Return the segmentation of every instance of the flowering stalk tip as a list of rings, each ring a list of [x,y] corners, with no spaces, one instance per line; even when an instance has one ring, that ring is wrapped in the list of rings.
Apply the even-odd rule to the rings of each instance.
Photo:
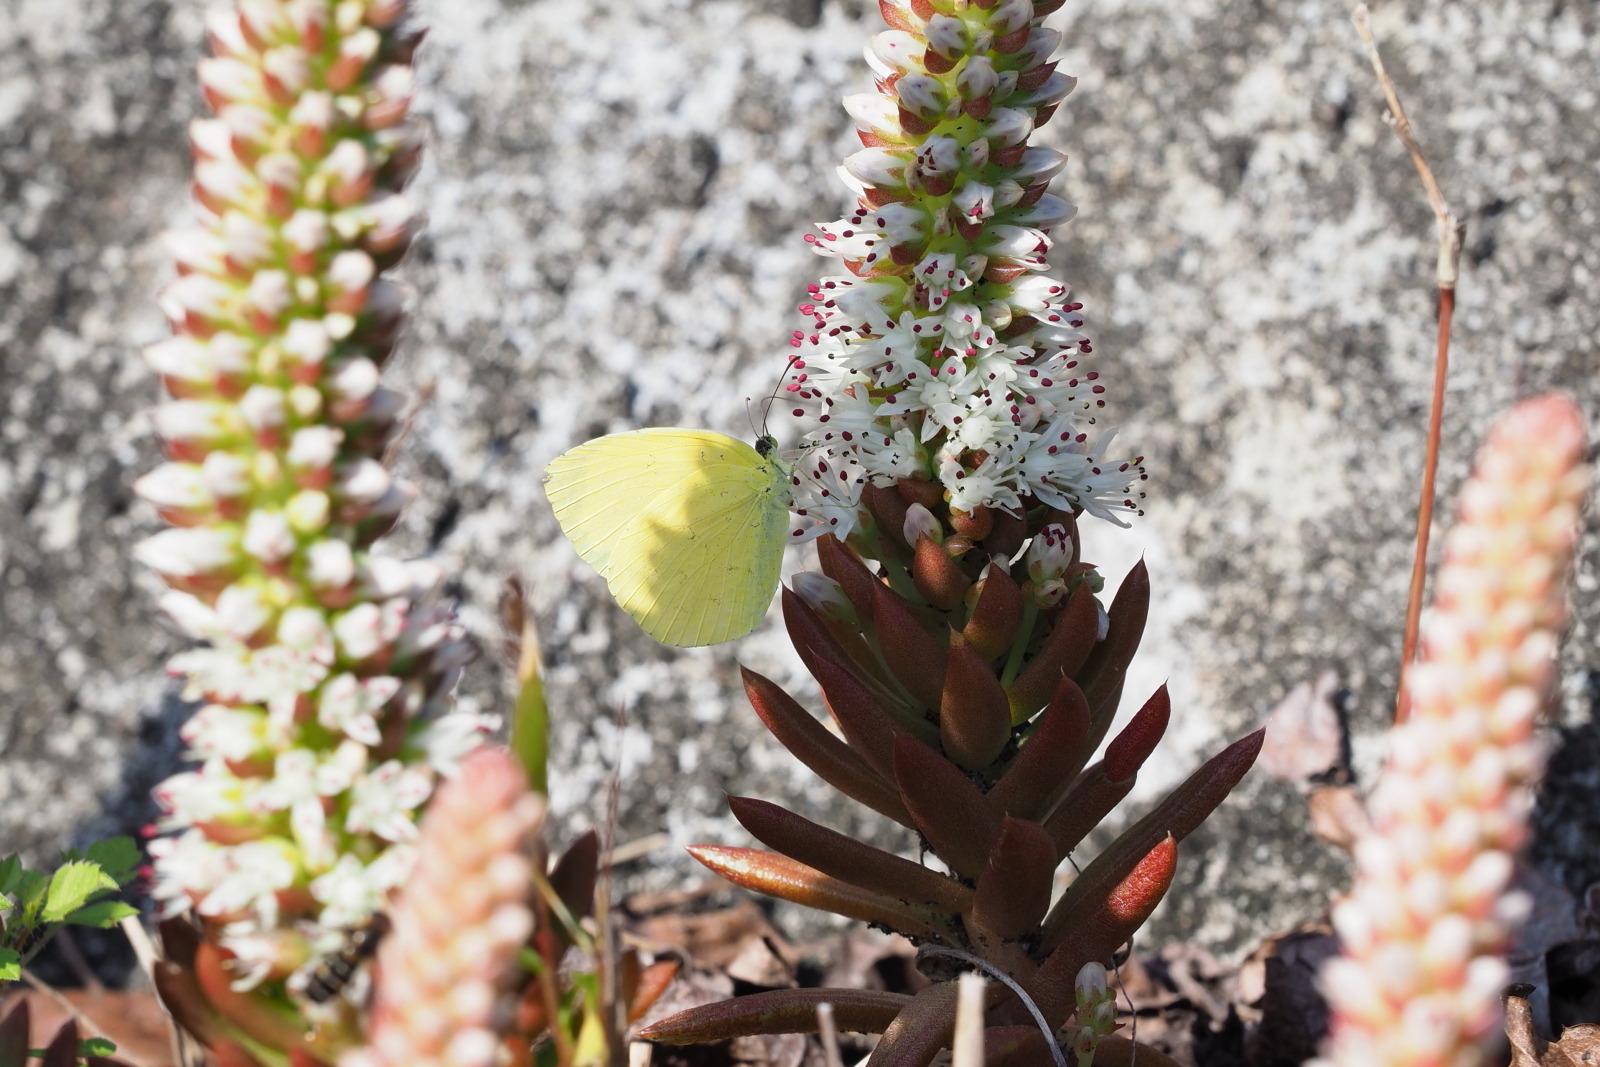
[[[1487,1063],[1500,1026],[1500,995],[1508,974],[1501,955],[1528,908],[1525,896],[1510,889],[1546,749],[1536,729],[1553,684],[1557,643],[1566,618],[1565,593],[1588,479],[1582,418],[1572,401],[1552,394],[1521,403],[1495,426],[1461,495],[1457,522],[1445,541],[1433,613],[1423,630],[1422,655],[1403,678],[1412,713],[1392,734],[1389,760],[1369,802],[1373,828],[1355,846],[1355,888],[1332,912],[1344,952],[1324,969],[1321,982],[1334,1012],[1325,1063],[1368,1067]]]

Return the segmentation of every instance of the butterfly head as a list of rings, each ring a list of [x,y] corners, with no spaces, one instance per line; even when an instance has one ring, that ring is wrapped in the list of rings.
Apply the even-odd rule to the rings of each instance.
[[[756,439],[755,447],[758,454],[764,458],[769,458],[778,452],[778,443],[775,437],[769,434],[763,434]]]

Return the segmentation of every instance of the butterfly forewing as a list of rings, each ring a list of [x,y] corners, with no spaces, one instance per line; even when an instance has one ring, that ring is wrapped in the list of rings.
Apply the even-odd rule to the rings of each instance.
[[[748,633],[762,618],[777,584],[787,526],[787,479],[782,467],[739,440],[707,431],[656,429],[612,435],[586,443],[557,458],[548,468],[547,491],[561,526],[582,557],[603,576],[617,602],[656,640],[682,646],[717,643]]]

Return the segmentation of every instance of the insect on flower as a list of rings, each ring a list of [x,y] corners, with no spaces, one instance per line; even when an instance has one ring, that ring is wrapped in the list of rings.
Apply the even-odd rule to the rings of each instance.
[[[317,1005],[327,1003],[346,989],[360,967],[374,956],[380,942],[393,926],[385,913],[376,912],[367,920],[349,930],[345,942],[339,949],[325,957],[306,979],[304,989],[306,999]]]

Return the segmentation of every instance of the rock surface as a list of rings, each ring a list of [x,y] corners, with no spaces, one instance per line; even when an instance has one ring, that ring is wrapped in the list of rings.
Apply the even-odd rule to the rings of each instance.
[[[632,426],[683,424],[749,435],[748,403],[776,383],[796,304],[820,268],[801,236],[847,204],[832,171],[853,142],[839,96],[868,86],[860,51],[879,17],[859,0],[601,2],[438,0],[420,6],[432,30],[421,60],[420,107],[432,130],[429,160],[414,189],[432,223],[403,274],[416,291],[414,326],[390,373],[401,387],[435,387],[400,466],[422,491],[392,549],[445,560],[467,624],[492,647],[497,584],[512,569],[526,574],[540,613],[556,724],[554,804],[567,834],[601,819],[609,766],[624,760],[619,842],[665,831],[673,844],[745,841],[723,806],[722,791],[786,799],[844,831],[905,847],[856,806],[832,799],[764,734],[736,689],[735,660],[812,693],[775,620],[737,647],[681,652],[657,647],[624,618],[558,535],[539,488],[543,464],[579,439]],[[1381,103],[1341,1],[1071,0],[1053,19],[1078,88],[1040,138],[1074,157],[1057,190],[1082,208],[1054,253],[1086,308],[1122,438],[1149,460],[1148,514],[1131,532],[1093,527],[1090,555],[1117,576],[1143,553],[1157,596],[1128,703],[1170,678],[1175,723],[1131,806],[1147,803],[1299,683],[1331,665],[1349,689],[1358,771],[1371,778],[1393,696],[1431,374],[1434,225],[1408,161],[1383,123]],[[200,110],[191,70],[204,36],[196,0],[0,0],[0,850],[44,851],[149,818],[148,786],[173,768],[178,705],[159,666],[180,644],[153,612],[154,580],[128,561],[131,546],[158,526],[129,484],[157,461],[145,412],[158,391],[135,352],[164,334],[153,296],[171,272],[157,236],[186,212],[185,123]],[[1469,231],[1445,427],[1441,515],[1490,419],[1520,394],[1559,386],[1600,416],[1597,220],[1600,216],[1597,11],[1587,3],[1435,0],[1377,10],[1374,25],[1424,145]],[[1303,799],[1290,787],[1254,779],[1185,847],[1179,882],[1148,937],[1194,939],[1228,953],[1318,911],[1345,878],[1343,859],[1308,836]],[[1600,876],[1600,807],[1588,759],[1569,759],[1549,801],[1540,863],[1575,890]],[[1600,610],[1592,518],[1564,669],[1563,738],[1599,748],[1587,703]],[[508,675],[490,654],[469,670],[462,699],[504,711]],[[659,887],[694,876],[676,846],[629,866],[630,884]]]

